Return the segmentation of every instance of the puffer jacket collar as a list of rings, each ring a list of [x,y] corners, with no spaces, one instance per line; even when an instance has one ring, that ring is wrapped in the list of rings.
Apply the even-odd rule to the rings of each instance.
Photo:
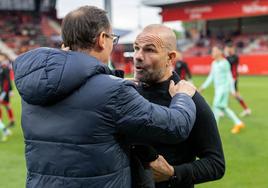
[[[113,74],[111,70],[107,66],[100,62],[95,58],[83,53],[70,51],[66,52],[58,49],[46,48],[39,48],[23,54],[18,57],[13,64],[15,76],[15,82],[18,90],[23,100],[30,104],[39,105],[46,105],[55,103],[57,101],[61,100],[80,87],[91,77],[97,74]]]

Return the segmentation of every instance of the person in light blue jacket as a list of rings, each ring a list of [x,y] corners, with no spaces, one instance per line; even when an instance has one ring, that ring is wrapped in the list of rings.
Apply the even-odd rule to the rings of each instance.
[[[85,6],[71,12],[64,18],[62,26],[62,35],[64,44],[69,47],[71,51],[63,51],[58,49],[40,48],[33,50],[19,56],[14,63],[15,83],[22,100],[22,127],[25,143],[25,152],[27,171],[26,188],[91,188],[129,188],[131,184],[131,178],[128,148],[124,138],[132,137],[136,140],[152,140],[164,143],[177,143],[187,139],[195,121],[196,109],[191,97],[195,94],[195,88],[186,82],[175,83],[171,82],[169,90],[173,98],[169,108],[160,106],[150,103],[137,93],[135,85],[131,82],[117,77],[106,65],[113,47],[118,42],[118,36],[114,35],[105,11],[91,6]]]
[[[220,47],[216,46],[215,45],[212,49],[212,58],[213,56],[214,60],[212,63],[210,72],[206,80],[202,85],[200,88],[200,92],[201,91],[208,87],[211,83],[212,82],[214,82],[214,89],[215,91],[213,103],[213,110],[215,117],[218,123],[220,117],[220,113],[223,112],[234,122],[234,126],[231,131],[231,133],[236,134],[240,132],[240,130],[244,128],[245,126],[244,124],[235,114],[228,106],[228,104],[230,93],[235,94],[235,89],[234,87],[232,75],[230,69],[230,65],[228,61],[223,57],[223,51]]]

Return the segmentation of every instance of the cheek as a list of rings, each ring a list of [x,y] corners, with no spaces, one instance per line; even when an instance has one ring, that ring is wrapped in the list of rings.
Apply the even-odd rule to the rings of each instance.
[[[144,63],[145,63],[147,68],[152,68],[156,67],[158,63],[158,59],[160,59],[156,56],[152,55],[146,55],[148,56],[144,56]]]
[[[165,61],[166,63],[165,59],[164,59],[160,57],[156,58],[152,61],[152,65],[151,63],[153,69],[157,70],[162,69],[166,67],[165,64],[166,64]]]
[[[113,49],[113,43],[111,43],[110,46],[111,52]]]
[[[155,68],[155,66],[154,62],[147,62],[145,66],[145,67],[148,73],[149,72],[154,72]]]
[[[113,50],[113,46],[110,46],[108,50],[108,54],[110,57]]]
[[[156,75],[157,73],[160,77],[160,73],[165,72],[165,68],[166,68],[164,65],[163,67],[161,62],[157,62],[159,63],[154,66],[154,71]]]
[[[133,60],[135,60],[139,57],[137,54],[137,52],[134,52],[133,56]],[[134,61],[134,62],[135,62],[136,61]]]

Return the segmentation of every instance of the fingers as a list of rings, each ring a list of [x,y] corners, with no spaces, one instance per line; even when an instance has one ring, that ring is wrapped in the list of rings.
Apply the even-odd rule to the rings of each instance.
[[[200,93],[203,92],[204,89],[201,87],[199,88],[198,89],[197,91]]]
[[[196,87],[191,83],[184,80],[181,80],[180,82],[175,85],[173,85],[174,83],[175,82],[171,81],[169,90],[170,94],[172,97],[176,94],[179,93],[183,93],[188,95],[192,97],[195,93],[196,91]]]
[[[134,78],[125,78],[123,79],[131,81],[135,84],[138,85],[139,83],[139,81]]]
[[[175,91],[177,90],[175,84],[173,80],[171,80],[170,83],[169,88],[169,92],[172,98],[174,95],[176,95],[177,92]]]
[[[134,82],[138,82],[137,81],[135,78],[131,77],[127,77],[123,79],[127,80],[132,81]]]
[[[150,163],[150,166],[153,172],[154,180],[157,182],[166,181],[174,174],[174,170],[173,166],[169,165],[168,163],[163,156],[159,155],[159,157],[154,161]]]
[[[154,178],[155,182],[159,182],[167,180],[165,179],[167,178],[163,177],[162,173],[160,173],[156,171],[153,170],[153,180]]]
[[[150,167],[157,172],[161,172],[164,165],[163,164],[163,158],[165,160],[160,154],[157,159],[155,161],[151,162],[150,163]]]
[[[14,96],[14,92],[12,91],[9,92],[9,97],[13,97]]]
[[[184,93],[192,97],[195,93],[196,91],[196,87],[191,83],[184,80],[181,80],[178,84],[179,90],[178,88],[178,92]]]
[[[163,156],[159,155],[159,157],[154,161],[150,163],[150,167],[156,172],[166,175],[172,175],[172,173],[174,173],[171,165],[169,165],[169,164],[165,159]]]
[[[175,82],[172,80],[171,79],[169,87],[174,87],[175,86]]]
[[[70,48],[65,46],[63,43],[61,46],[61,50],[66,51],[70,51]]]
[[[196,90],[196,88],[192,82],[184,80],[181,80],[179,83],[188,85]]]

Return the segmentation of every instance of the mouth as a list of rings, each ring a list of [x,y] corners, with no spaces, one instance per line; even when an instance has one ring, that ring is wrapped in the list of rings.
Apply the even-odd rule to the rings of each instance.
[[[136,70],[134,71],[139,72],[143,71],[143,67],[141,66],[137,66],[136,64],[135,69]]]

